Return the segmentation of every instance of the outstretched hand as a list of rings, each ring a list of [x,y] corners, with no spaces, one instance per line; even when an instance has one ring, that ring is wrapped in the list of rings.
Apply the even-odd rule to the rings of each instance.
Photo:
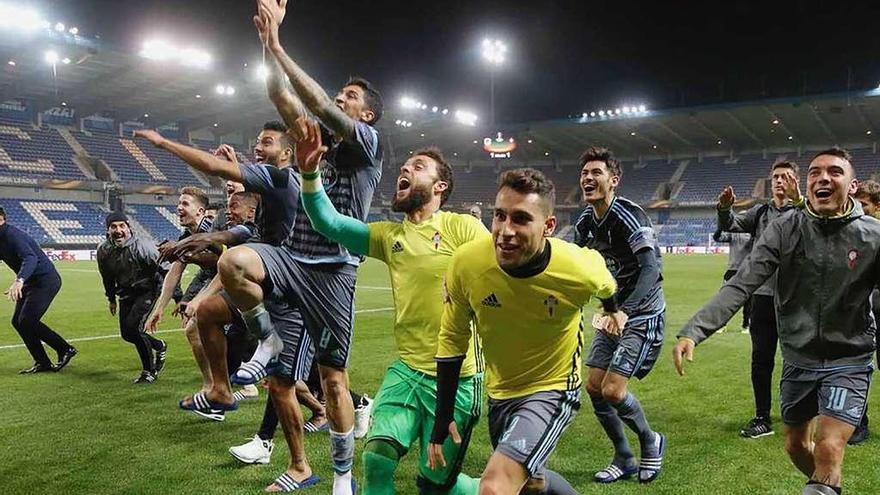
[[[268,49],[276,46],[280,46],[278,31],[281,23],[286,13],[286,8],[287,0],[258,0],[257,4],[258,12],[252,19],[257,29],[260,40]]]
[[[320,128],[318,124],[313,120],[303,117],[299,117],[296,122],[294,128],[289,131],[290,136],[296,140],[296,145],[295,150],[297,165],[301,173],[311,173],[316,172],[324,154],[328,148],[322,144]]]
[[[134,131],[133,136],[142,138],[148,140],[152,144],[157,147],[161,145],[165,138],[162,137],[157,131],[150,129],[139,129]]]

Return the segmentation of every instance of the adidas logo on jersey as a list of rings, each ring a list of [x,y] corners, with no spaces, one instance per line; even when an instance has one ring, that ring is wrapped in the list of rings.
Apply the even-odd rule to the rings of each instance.
[[[403,244],[399,241],[395,241],[395,242],[392,246],[392,250],[391,248],[392,253],[400,253],[404,251]]]
[[[482,300],[481,304],[484,306],[497,308],[501,308],[501,304],[494,293],[493,293]]]

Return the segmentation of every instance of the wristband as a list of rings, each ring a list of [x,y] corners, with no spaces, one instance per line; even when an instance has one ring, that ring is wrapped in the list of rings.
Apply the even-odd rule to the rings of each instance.
[[[305,180],[315,180],[319,178],[320,174],[319,170],[314,172],[305,172],[301,173],[302,178]]]

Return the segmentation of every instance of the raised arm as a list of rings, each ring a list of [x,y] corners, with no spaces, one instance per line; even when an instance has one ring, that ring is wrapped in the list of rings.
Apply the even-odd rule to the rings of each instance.
[[[178,157],[193,168],[208,175],[215,176],[242,183],[242,176],[239,165],[234,162],[218,157],[202,150],[166,139],[154,130],[142,129],[134,131],[134,136],[146,139],[155,146],[171,153]]]
[[[350,142],[356,139],[356,121],[342,111],[318,83],[307,74],[286,52],[279,42],[278,29],[286,12],[287,0],[259,0],[259,13],[254,20],[261,38],[269,52],[273,55],[287,76],[295,92],[306,108],[337,136]]]
[[[289,90],[285,81],[285,76],[282,70],[273,56],[267,57],[267,64],[268,76],[266,81],[268,94],[270,99],[288,127],[292,128],[296,120],[307,115],[307,111],[302,102],[298,97]]]
[[[315,230],[330,239],[341,244],[352,253],[369,255],[370,233],[368,225],[354,218],[340,214],[333,205],[323,188],[318,166],[325,148],[322,146],[320,132],[316,123],[299,119],[291,128],[303,135],[297,142],[296,150],[297,160],[301,172],[303,193],[302,197],[303,205]]]

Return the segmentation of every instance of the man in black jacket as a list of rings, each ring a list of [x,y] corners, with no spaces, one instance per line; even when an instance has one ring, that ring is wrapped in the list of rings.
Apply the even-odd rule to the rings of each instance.
[[[164,366],[167,349],[166,342],[144,333],[144,319],[151,309],[160,288],[166,270],[159,264],[159,253],[154,245],[133,234],[125,214],[121,212],[113,212],[107,216],[106,225],[109,238],[98,247],[96,257],[111,315],[117,315],[117,297],[119,301],[119,313],[120,332],[123,339],[135,346],[142,364],[142,372],[134,383],[139,384],[153,383]]]
[[[5,293],[15,306],[11,325],[16,329],[34,360],[34,366],[23,370],[19,374],[27,374],[61,370],[77,354],[77,350],[45,324],[41,320],[61,288],[61,279],[53,264],[34,240],[26,232],[6,223],[6,211],[0,208],[0,259],[16,273],[16,279]],[[58,364],[52,365],[41,343],[46,343],[58,353]]]

